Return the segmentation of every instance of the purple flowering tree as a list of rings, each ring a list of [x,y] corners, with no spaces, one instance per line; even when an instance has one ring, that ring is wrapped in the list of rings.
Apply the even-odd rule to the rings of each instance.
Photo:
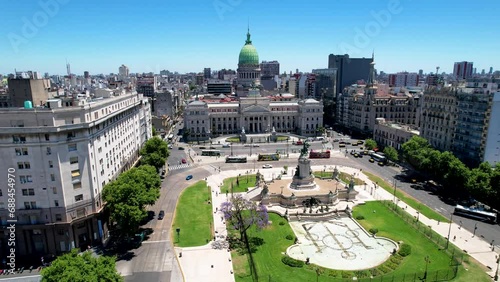
[[[268,225],[268,214],[267,209],[264,205],[260,204],[259,205],[242,197],[240,194],[231,198],[230,201],[222,203],[220,210],[221,210],[228,225],[237,230],[240,234],[240,239],[244,241],[246,240],[246,232],[251,226],[255,225],[259,230],[267,225]]]

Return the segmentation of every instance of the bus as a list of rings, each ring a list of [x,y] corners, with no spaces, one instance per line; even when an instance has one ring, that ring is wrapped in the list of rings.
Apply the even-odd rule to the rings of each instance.
[[[169,134],[167,138],[168,141],[171,142],[173,140],[174,136],[173,134]]]
[[[328,150],[323,152],[319,151],[315,151],[311,150],[309,153],[309,158],[313,159],[314,158],[330,158],[330,151]]]
[[[247,157],[243,156],[228,156],[227,155],[225,163],[247,163]]]
[[[280,159],[280,155],[276,153],[272,154],[259,154],[258,157],[258,161],[278,161]]]
[[[201,155],[204,156],[220,156],[221,154],[220,150],[202,150],[202,151]]]
[[[376,162],[379,162],[386,163],[386,157],[376,153],[372,153],[371,156]]]
[[[496,223],[497,221],[497,214],[493,212],[488,212],[483,210],[467,207],[460,205],[456,205],[455,209],[454,210],[454,214],[460,215],[465,217],[469,217],[475,219],[492,223]]]

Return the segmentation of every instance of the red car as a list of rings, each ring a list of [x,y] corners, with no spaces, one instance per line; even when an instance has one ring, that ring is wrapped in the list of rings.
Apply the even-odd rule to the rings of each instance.
[[[184,165],[185,164],[187,163],[186,159],[182,159],[181,161]]]

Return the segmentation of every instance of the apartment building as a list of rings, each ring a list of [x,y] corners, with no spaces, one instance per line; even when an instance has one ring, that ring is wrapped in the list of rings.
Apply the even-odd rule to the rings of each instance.
[[[99,89],[94,95],[79,95],[75,97],[57,97],[46,101],[43,106],[33,107],[31,101],[26,101],[24,107],[0,108],[0,156],[3,160],[0,164],[2,171],[11,173],[16,185],[15,208],[17,255],[21,257],[31,255],[55,254],[104,242],[108,237],[106,216],[101,213],[103,209],[102,188],[121,173],[134,165],[139,158],[139,150],[144,142],[152,136],[150,106],[147,98],[133,91]],[[8,178],[3,176],[0,180],[0,220],[4,229],[0,236],[0,255],[5,257],[9,235],[6,231],[7,220],[12,218],[8,210],[9,196],[7,192]]]

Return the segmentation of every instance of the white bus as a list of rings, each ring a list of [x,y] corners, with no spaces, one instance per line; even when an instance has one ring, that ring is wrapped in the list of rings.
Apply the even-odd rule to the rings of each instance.
[[[497,222],[497,214],[493,212],[488,212],[483,210],[466,207],[457,204],[454,210],[454,214],[461,215],[465,217],[468,217],[488,222],[495,223]]]
[[[372,153],[371,156],[376,162],[379,162],[386,163],[387,160],[386,157],[376,153]]]

